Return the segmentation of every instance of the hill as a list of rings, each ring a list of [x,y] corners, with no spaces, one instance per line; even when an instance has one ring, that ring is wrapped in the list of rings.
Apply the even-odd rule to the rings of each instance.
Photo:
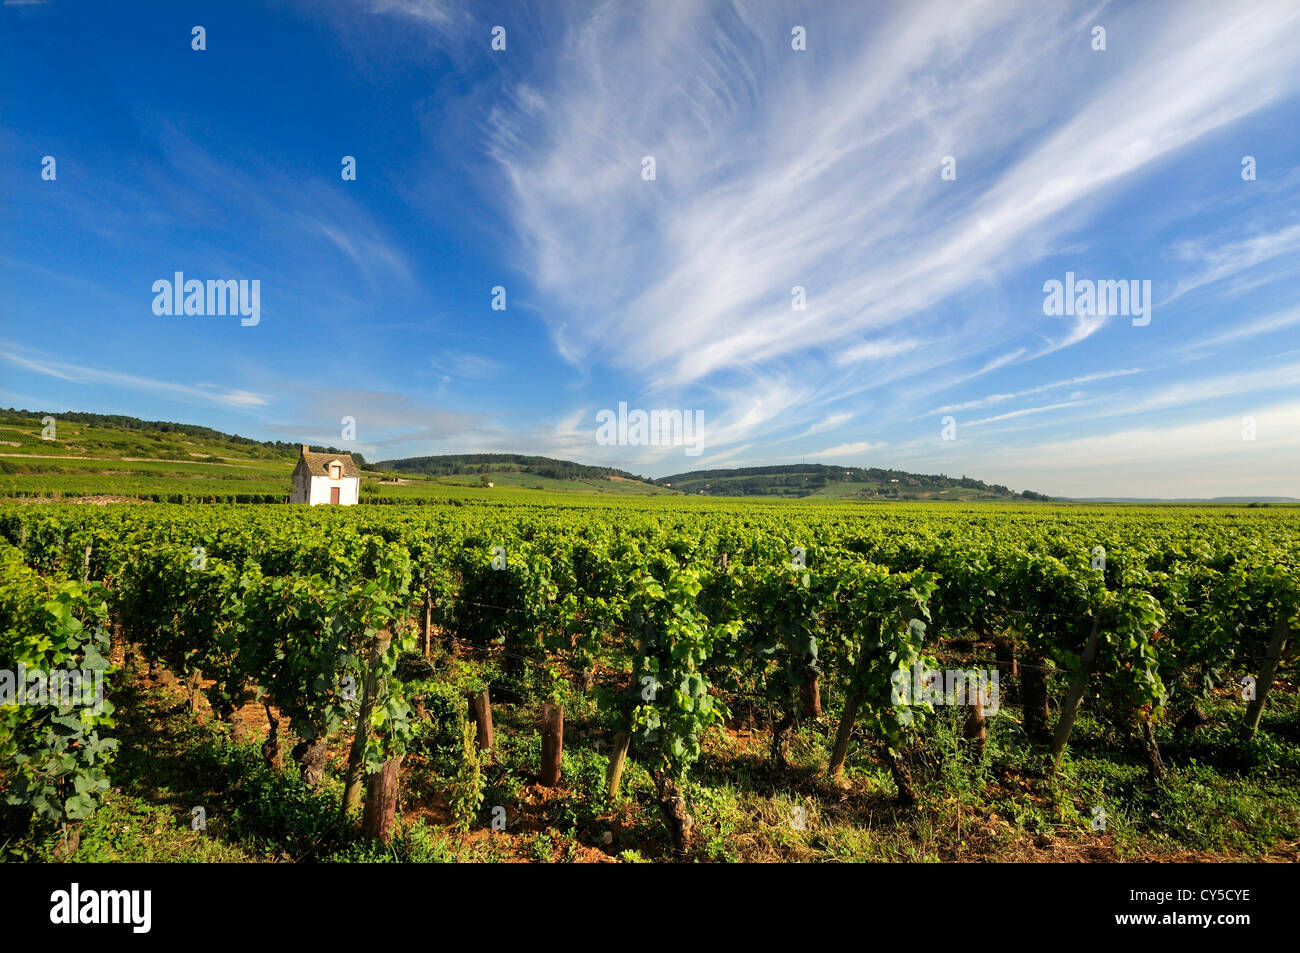
[[[426,484],[449,487],[483,487],[489,483],[498,489],[552,490],[562,492],[591,492],[622,495],[670,495],[674,492],[640,476],[611,467],[591,466],[554,458],[507,453],[437,455],[381,461],[375,465],[395,475],[425,480]]]
[[[558,480],[620,479],[650,484],[645,478],[615,468],[592,466],[541,456],[530,456],[508,453],[426,456],[382,461],[376,465],[387,470],[402,473],[416,473],[431,476],[475,476],[514,473],[530,474]]]
[[[151,421],[124,415],[107,415],[84,412],[55,412],[0,409],[0,451],[15,448],[44,456],[99,456],[109,458],[136,458],[156,460],[224,462],[228,459],[248,461],[296,461],[301,446],[298,442],[262,441],[222,432],[203,426],[164,421]],[[331,446],[313,445],[309,448],[315,452],[350,453],[359,465],[368,466],[360,452]],[[53,439],[43,439],[41,421],[46,418],[54,419]]]
[[[0,411],[0,496],[48,498],[111,496],[167,501],[283,502],[288,496],[290,475],[299,453],[298,442],[261,441],[197,425],[82,412],[56,413],[9,409]],[[438,455],[369,462],[355,450],[313,445],[316,452],[350,452],[362,468],[362,501],[432,501],[544,491],[619,495],[676,495],[865,500],[1045,500],[1050,498],[969,478],[914,474],[899,470],[810,464],[689,471],[653,481],[617,468],[587,465],[548,457],[506,453]],[[55,418],[55,439],[44,439],[42,419]]]
[[[196,425],[83,412],[47,412],[0,408],[0,497],[47,499],[124,498],[169,502],[286,502],[301,444],[287,441],[261,441]],[[361,501],[444,501],[485,496],[495,499],[542,490],[566,493],[595,493],[617,495],[670,495],[674,492],[622,471],[514,454],[463,455],[395,461],[402,470],[368,462],[354,449],[312,444],[313,452],[350,453],[362,468]],[[53,434],[44,427],[45,418],[54,418]],[[482,485],[484,479],[497,485],[492,490]],[[422,470],[420,460],[435,461]]]
[[[900,470],[875,468],[856,468],[816,464],[789,465],[691,471],[665,477],[654,482],[688,494],[722,496],[822,497],[844,499],[930,500],[1051,500],[1048,496],[1030,491],[1017,493],[1002,485],[991,485],[973,478],[915,474]]]

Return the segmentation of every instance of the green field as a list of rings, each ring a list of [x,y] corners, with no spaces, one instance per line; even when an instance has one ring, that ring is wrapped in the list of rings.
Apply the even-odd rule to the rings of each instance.
[[[6,859],[312,861],[627,861],[1300,860],[1300,713],[1293,632],[1300,624],[1300,507],[882,503],[603,495],[441,484],[433,505],[350,506],[0,504],[0,655],[30,670],[107,662],[108,708],[96,715],[0,706],[0,842]],[[983,673],[979,700],[895,694],[917,671]],[[488,698],[496,731],[489,751],[479,752],[467,698]],[[392,825],[361,812],[364,800],[392,797]],[[195,804],[207,812],[203,832],[190,825]]]

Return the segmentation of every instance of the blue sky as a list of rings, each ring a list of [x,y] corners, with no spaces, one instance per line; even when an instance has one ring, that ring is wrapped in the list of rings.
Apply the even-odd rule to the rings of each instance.
[[[1300,8],[1293,3],[634,3],[467,4],[444,0],[104,4],[48,2],[0,8],[0,404],[46,410],[86,410],[199,423],[257,438],[341,444],[341,417],[356,418],[356,448],[371,458],[488,450],[539,453],[657,475],[705,467],[810,461],[968,475],[1047,493],[1082,496],[1300,495]],[[602,446],[597,441],[597,413],[618,407],[703,411],[704,453],[686,457],[681,446]],[[180,270],[187,278],[259,280],[262,317],[154,315],[152,284]],[[1077,279],[1150,281],[1151,317],[1044,314],[1044,284]],[[206,28],[206,50],[190,48],[195,24]],[[345,155],[357,160],[355,182],[339,175]],[[505,27],[506,50],[491,50],[493,27]],[[506,310],[491,309],[495,286],[506,288]],[[57,179],[42,179],[44,156],[55,157]],[[804,27],[806,50],[792,50],[793,27]],[[806,309],[792,307],[794,286],[806,289]]]

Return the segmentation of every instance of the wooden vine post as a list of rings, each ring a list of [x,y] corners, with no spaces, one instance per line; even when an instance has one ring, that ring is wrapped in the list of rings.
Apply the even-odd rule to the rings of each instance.
[[[369,776],[363,813],[363,830],[366,835],[385,844],[390,842],[394,829],[399,787],[400,767],[404,756],[399,755],[384,762],[381,770]]]
[[[264,699],[263,706],[268,722],[268,735],[262,746],[262,754],[266,765],[274,770],[279,770],[283,764],[283,743],[279,734],[280,720],[274,715],[269,699]]]
[[[813,674],[801,685],[801,693],[803,717],[815,720],[821,718],[822,710],[820,691],[820,675]]]
[[[1036,740],[1046,736],[1050,710],[1047,686],[1047,675],[1045,662],[1041,655],[1035,654],[1024,664],[1019,666],[1024,726],[1027,735]]]
[[[858,683],[866,665],[866,652],[860,652],[855,664],[851,685],[846,695],[844,707],[838,726],[828,768],[828,775],[831,781],[837,783],[842,780],[843,768],[847,757],[852,734],[863,699],[863,692]]]
[[[795,721],[795,714],[791,711],[784,714],[781,719],[773,724],[771,746],[771,761],[783,770],[788,767],[787,754],[788,734]]]
[[[861,701],[858,691],[852,691],[846,699],[844,709],[839,723],[828,770],[830,779],[837,782],[842,779],[843,768],[847,756],[852,733]]]
[[[430,637],[431,623],[432,601],[431,593],[426,591],[424,599],[424,613],[422,633],[422,649],[424,657],[428,658],[430,654]]]
[[[468,707],[469,715],[476,727],[477,746],[480,751],[490,751],[494,746],[493,724],[489,691],[488,687],[477,693],[471,693],[468,698]]]
[[[1066,746],[1100,647],[1099,619],[1095,619],[1081,659],[1081,666],[1074,676],[1064,703],[1051,750],[1054,761],[1054,771],[1060,771]]]
[[[967,722],[964,731],[964,736],[967,741],[973,742],[976,756],[982,758],[984,754],[986,745],[985,687],[983,678],[981,678],[979,687],[974,690]]]
[[[672,836],[674,848],[678,853],[684,853],[690,845],[695,822],[687,809],[685,800],[675,780],[666,771],[654,771],[653,777],[656,787],[661,815]]]
[[[1150,775],[1157,780],[1161,779],[1164,775],[1164,767],[1152,724],[1151,719],[1142,714],[1138,716],[1138,726],[1142,744],[1142,753],[1146,759]]]
[[[1271,688],[1279,660],[1284,650],[1289,637],[1289,627],[1285,618],[1280,616],[1275,622],[1267,653],[1256,684],[1256,695],[1247,708],[1245,724],[1245,736],[1250,739],[1257,732],[1262,716],[1267,696]]]
[[[546,787],[556,787],[560,783],[563,741],[563,707],[551,701],[547,701],[543,706],[542,719],[541,784]]]
[[[386,652],[391,641],[391,631],[382,630],[377,633],[373,642],[357,719],[357,723],[346,769],[342,813],[346,817],[361,806],[365,753],[369,724],[378,691],[377,679],[375,674],[382,656]]]
[[[994,640],[996,663],[1000,679],[1007,683],[1019,675],[1014,643],[1009,638],[999,637]]]
[[[904,760],[892,748],[886,747],[884,754],[885,758],[897,787],[898,793],[897,799],[900,805],[907,807],[917,804],[918,798],[910,771]]]
[[[607,771],[608,797],[608,803],[613,804],[616,800],[630,744],[630,734],[626,731],[620,731],[615,734],[614,744]]]

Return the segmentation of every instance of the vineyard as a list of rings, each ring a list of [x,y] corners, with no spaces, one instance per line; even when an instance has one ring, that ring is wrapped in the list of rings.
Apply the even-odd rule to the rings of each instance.
[[[1289,857],[1300,842],[1300,716],[1294,679],[1295,635],[1300,623],[1300,508],[1102,507],[624,500],[551,500],[325,508],[218,505],[0,506],[0,669],[103,678],[103,704],[56,697],[54,674],[44,680],[50,704],[0,704],[0,780],[5,852],[16,857],[211,859],[404,859],[991,859],[1065,851],[1098,856]]]

